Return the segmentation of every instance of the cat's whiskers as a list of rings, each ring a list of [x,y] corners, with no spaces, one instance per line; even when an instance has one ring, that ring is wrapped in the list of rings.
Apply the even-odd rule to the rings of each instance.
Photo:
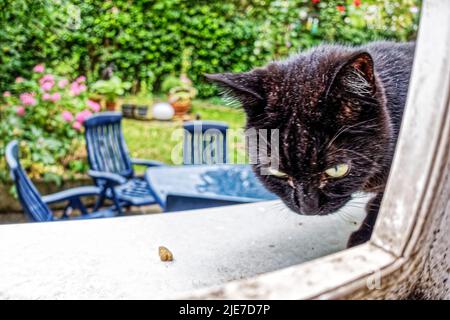
[[[356,208],[365,207],[367,204],[367,202],[362,202],[356,203],[352,201],[350,204],[347,205],[350,207],[358,207]]]
[[[346,222],[353,223],[358,222],[354,220],[358,220],[350,213],[342,210],[340,211],[338,211],[337,216]]]
[[[273,204],[270,208],[270,209],[279,211],[277,212],[280,213],[281,213],[284,219],[287,220],[290,216],[292,213],[288,207],[282,202],[279,203]]]

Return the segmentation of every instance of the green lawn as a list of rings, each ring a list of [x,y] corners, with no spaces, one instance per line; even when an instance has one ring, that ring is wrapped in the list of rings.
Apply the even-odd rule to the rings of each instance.
[[[182,129],[182,121],[159,121],[153,120],[149,121],[124,119],[123,124],[123,128],[125,137],[130,153],[132,157],[163,161],[169,164],[174,164],[172,157],[172,153],[176,154],[180,160],[182,149],[182,131],[176,129]],[[226,122],[231,129],[243,129],[245,122],[245,115],[242,109],[231,108],[201,100],[193,100],[192,115],[199,114],[202,120],[213,120]],[[236,159],[245,159],[245,153],[244,136],[240,133],[233,130],[229,132],[231,144],[229,142],[229,157],[232,156]],[[142,172],[139,168],[137,172]]]

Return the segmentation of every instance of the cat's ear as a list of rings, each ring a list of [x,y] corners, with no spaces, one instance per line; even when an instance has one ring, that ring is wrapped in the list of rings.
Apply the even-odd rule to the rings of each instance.
[[[329,88],[329,92],[336,89],[343,93],[348,93],[360,96],[373,96],[377,91],[376,85],[373,60],[370,54],[366,52],[360,52],[353,55],[339,67]]]
[[[209,74],[205,74],[205,76],[208,80],[217,84],[222,88],[224,94],[239,101],[243,105],[245,109],[254,108],[264,103],[265,95],[262,83],[264,74],[263,69],[256,69],[250,72],[236,73]]]

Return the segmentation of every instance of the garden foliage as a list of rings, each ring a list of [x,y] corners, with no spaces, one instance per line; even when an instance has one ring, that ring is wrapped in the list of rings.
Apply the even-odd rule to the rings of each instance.
[[[136,93],[144,81],[146,90],[159,89],[164,76],[187,71],[203,98],[215,94],[214,88],[203,81],[202,74],[226,71],[243,71],[309,47],[324,41],[357,44],[376,39],[392,39],[404,41],[414,37],[417,25],[419,0],[349,0],[345,1],[305,0],[280,0],[274,1],[252,0],[202,1],[167,0],[114,1],[92,0],[12,0],[0,5],[0,91],[7,90],[7,86],[17,76],[27,75],[32,66],[44,62],[63,69],[63,73],[86,74],[91,82],[99,79],[108,67],[113,68],[116,75],[134,84],[132,90]]]

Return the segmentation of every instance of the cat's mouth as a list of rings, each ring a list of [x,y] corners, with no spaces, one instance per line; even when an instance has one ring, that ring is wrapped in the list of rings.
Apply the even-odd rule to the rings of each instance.
[[[318,206],[310,206],[306,205],[300,201],[298,197],[293,197],[293,199],[288,199],[291,201],[285,201],[283,198],[283,202],[293,211],[298,214],[311,216],[316,215],[324,216],[325,215],[331,214],[335,212],[346,205],[346,203],[352,199],[351,195],[335,199],[321,204],[320,202]]]

